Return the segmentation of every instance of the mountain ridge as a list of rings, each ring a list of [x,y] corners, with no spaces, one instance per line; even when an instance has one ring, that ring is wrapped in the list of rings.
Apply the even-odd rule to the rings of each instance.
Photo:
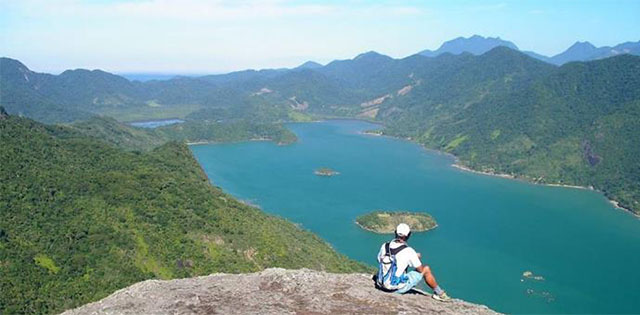
[[[621,112],[628,111],[627,117],[634,116],[638,74],[632,71],[640,61],[638,56],[626,54],[585,62],[571,62],[559,67],[533,58],[522,52],[499,46],[481,55],[445,53],[435,57],[416,55],[397,60],[371,51],[352,59],[337,61],[316,69],[247,71],[202,78],[187,78],[130,85],[133,94],[109,92],[109,88],[118,84],[107,84],[92,95],[82,86],[66,89],[59,87],[48,89],[57,91],[80,90],[67,98],[41,92],[21,83],[23,79],[16,77],[15,89],[2,89],[2,95],[16,93],[10,97],[3,97],[0,101],[15,100],[4,105],[10,114],[18,107],[34,104],[20,99],[44,99],[43,108],[52,103],[64,110],[93,111],[98,114],[133,110],[184,110],[187,121],[203,121],[220,125],[241,121],[255,123],[280,123],[293,120],[306,121],[327,117],[345,117],[375,120],[384,124],[389,134],[413,139],[434,149],[445,150],[457,155],[470,167],[479,170],[497,171],[529,177],[531,181],[596,187],[624,207],[636,212],[640,211],[640,192],[636,189],[639,178],[633,169],[621,174],[613,166],[617,163],[627,168],[633,161],[635,123],[628,124],[624,132],[609,121],[603,125],[610,132],[593,139],[598,132],[588,123],[595,123],[611,115],[610,120],[629,121]],[[611,147],[609,142],[614,141],[613,134],[630,143],[623,147]],[[534,121],[556,132],[543,134],[544,128],[531,126]],[[75,99],[86,101],[85,105],[64,105]],[[494,151],[470,149],[481,143]],[[527,150],[537,150],[539,160],[529,160],[533,154]],[[494,141],[487,143],[486,134],[496,133]],[[492,131],[486,130],[489,121],[494,126]],[[41,76],[54,83],[53,76]],[[485,117],[485,121],[477,121],[476,117]],[[197,108],[181,104],[197,104]],[[513,143],[501,143],[508,138]],[[563,125],[558,118],[568,121]],[[530,118],[520,113],[530,113]],[[524,166],[526,160],[532,167]]]
[[[531,51],[521,51],[524,53],[534,58],[557,65],[561,65],[569,62],[578,61],[588,61],[610,57],[621,54],[629,54],[640,55],[640,41],[636,42],[627,42],[621,43],[613,47],[607,46],[597,47],[587,41],[582,42],[577,41],[564,51],[552,56],[547,56]],[[480,55],[496,47],[504,46],[519,51],[521,50],[514,43],[504,40],[499,37],[485,37],[478,35],[474,35],[468,38],[460,37],[444,42],[437,50],[433,51],[427,49],[417,53],[429,57],[435,57],[444,53],[460,54],[466,52],[476,55]]]
[[[419,54],[428,57],[434,57],[444,53],[450,53],[457,55],[466,52],[476,55],[480,55],[492,49],[500,46],[504,46],[515,50],[519,50],[516,45],[509,41],[503,40],[499,37],[491,38],[493,37],[485,37],[478,35],[474,35],[468,38],[459,37],[452,40],[446,41],[435,51],[428,50],[424,50],[418,53]]]

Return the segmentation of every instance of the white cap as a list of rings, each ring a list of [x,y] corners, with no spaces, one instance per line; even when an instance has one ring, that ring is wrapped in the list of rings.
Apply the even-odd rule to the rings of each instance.
[[[399,236],[408,236],[410,232],[410,228],[407,224],[403,223],[402,223],[398,225],[396,229],[396,234]]]

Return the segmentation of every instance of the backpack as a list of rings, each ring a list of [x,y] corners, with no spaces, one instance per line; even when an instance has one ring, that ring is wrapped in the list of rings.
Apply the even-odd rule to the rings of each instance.
[[[381,260],[379,264],[378,275],[377,273],[376,282],[377,286],[380,288],[392,291],[397,290],[401,284],[405,283],[408,279],[406,274],[401,275],[400,277],[396,276],[397,266],[396,259],[395,257],[399,252],[408,247],[406,244],[404,244],[396,248],[392,249],[390,247],[390,241],[385,244],[385,254]]]

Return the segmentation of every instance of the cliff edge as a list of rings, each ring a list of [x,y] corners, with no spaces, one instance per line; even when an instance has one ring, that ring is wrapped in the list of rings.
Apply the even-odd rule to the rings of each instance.
[[[215,274],[199,277],[164,281],[156,280],[147,280],[120,290],[102,300],[62,313],[66,315],[81,314],[275,314],[306,314],[355,313],[364,314],[395,313],[410,314],[419,313],[458,314],[497,314],[485,306],[473,304],[458,300],[442,303],[420,293],[400,295],[382,292],[374,288],[370,274],[333,274],[305,269],[297,270],[288,270],[276,268],[250,274]]]

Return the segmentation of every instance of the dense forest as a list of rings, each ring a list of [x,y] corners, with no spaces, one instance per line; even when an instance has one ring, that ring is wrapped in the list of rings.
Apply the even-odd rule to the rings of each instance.
[[[124,141],[117,140],[119,134],[128,135],[129,130],[116,130],[119,124],[110,124],[109,140],[102,142],[103,133],[92,131],[86,126],[48,126],[23,117],[9,116],[0,106],[0,197],[0,310],[6,313],[54,313],[102,298],[116,290],[145,279],[154,278],[163,279],[204,275],[216,272],[246,272],[260,270],[267,267],[308,268],[340,272],[364,271],[368,268],[337,253],[326,243],[314,235],[285,220],[268,215],[258,209],[243,204],[211,184],[185,144],[171,141],[145,152],[134,150]]]
[[[619,201],[621,205],[638,213],[640,209],[640,118],[640,57],[625,55],[586,63],[570,63],[558,68],[543,67],[533,76],[517,79],[518,73],[512,70],[504,72],[500,69],[525,69],[535,64],[533,60],[523,59],[518,67],[505,63],[492,67],[496,72],[482,72],[490,78],[475,81],[493,85],[484,93],[470,93],[470,97],[477,95],[479,99],[466,103],[459,97],[474,89],[483,89],[467,82],[467,91],[448,96],[443,99],[433,99],[434,92],[420,96],[421,102],[434,104],[430,106],[412,106],[407,103],[392,104],[400,109],[387,119],[387,134],[412,138],[428,147],[453,153],[461,159],[461,163],[474,169],[490,172],[506,173],[540,183],[555,183],[593,187],[604,192],[609,198]],[[472,75],[466,73],[463,77],[468,78]]]

